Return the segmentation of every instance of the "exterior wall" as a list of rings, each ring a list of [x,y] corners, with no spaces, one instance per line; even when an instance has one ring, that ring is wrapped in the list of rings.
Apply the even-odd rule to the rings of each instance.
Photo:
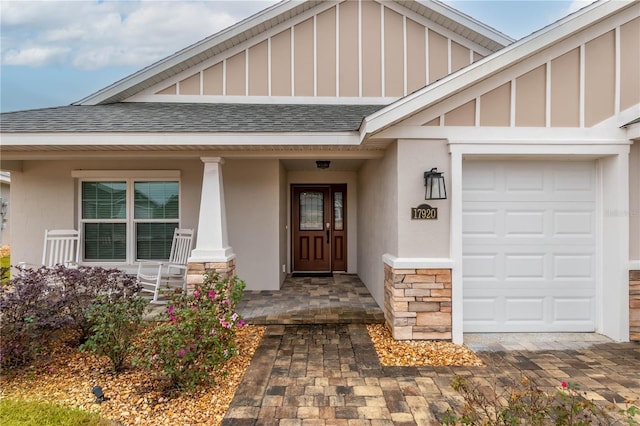
[[[280,233],[281,229],[277,226],[281,220],[280,216],[285,213],[280,211],[280,166],[278,160],[243,160],[227,159],[222,167],[229,242],[236,256],[235,263],[237,275],[246,282],[248,290],[279,290],[281,280],[280,271]]]
[[[381,256],[386,253],[398,253],[398,237],[397,233],[398,217],[398,176],[398,161],[397,144],[392,144],[387,150],[384,159],[369,160],[361,167],[358,177],[358,206],[359,210],[358,221],[358,266],[358,274],[380,307],[384,305],[384,270]]]
[[[629,162],[629,173],[630,177],[629,194],[630,248],[630,255],[629,257],[631,265],[629,275],[629,297],[630,319],[630,340],[640,341],[640,141],[636,140],[631,147]]]
[[[146,96],[161,95],[186,96],[212,95],[236,96],[402,97],[491,53],[484,48],[395,3],[366,0],[322,2],[314,11],[294,18],[286,24],[259,35],[241,45],[229,49],[196,68],[184,72],[175,78],[160,83],[146,92]]]
[[[0,216],[0,246],[10,244],[10,211],[11,207],[10,192],[10,179],[7,172],[6,176],[0,177],[0,197],[3,203],[7,203],[6,206],[6,213],[4,216]],[[3,174],[6,172],[2,172]]]
[[[357,219],[359,210],[358,195],[357,176],[355,172],[345,172],[327,170],[319,171],[314,170],[312,171],[289,171],[287,175],[287,182],[288,206],[291,206],[291,193],[289,189],[291,184],[334,184],[347,183],[347,242],[348,246],[347,255],[347,273],[356,273],[359,271],[358,262],[358,238],[359,228]],[[291,241],[291,236],[289,233],[287,241]],[[290,208],[288,208],[288,213],[290,217]],[[289,225],[289,229],[293,228]]]
[[[629,201],[630,206],[629,210],[630,230],[630,252],[629,259],[638,262],[638,269],[640,269],[640,140],[636,140],[631,147],[629,161],[629,180],[630,184]]]
[[[30,212],[29,215],[13,215],[12,222],[13,229],[20,229],[20,237],[12,242],[12,264],[23,262],[36,265],[41,263],[44,229],[78,228],[78,196],[76,180],[70,176],[73,170],[181,170],[181,227],[195,228],[197,237],[197,226],[202,180],[203,163],[199,160],[131,160],[121,159],[115,160],[31,161],[24,161],[22,172],[12,172],[12,208],[16,211]],[[116,265],[132,272],[136,268],[132,265]]]
[[[443,126],[537,127],[563,127],[586,128],[596,127],[621,112],[629,111],[631,119],[637,118],[637,109],[634,116],[633,110],[640,102],[640,84],[637,76],[640,65],[640,20],[637,16],[637,9],[630,8],[619,15],[598,23],[565,40],[559,42],[474,86],[473,90],[450,97],[449,106],[438,104],[423,111],[405,121],[405,125],[433,126],[435,119],[439,118]],[[616,52],[621,52],[617,59]]]
[[[423,174],[436,166],[439,172],[443,172],[446,184],[450,183],[449,177],[450,173],[448,148],[445,140],[398,140],[398,178],[397,186],[398,248],[397,252],[386,252],[402,258],[448,258],[450,249],[449,243],[450,231],[450,204],[448,200],[424,200],[425,189]],[[411,220],[411,208],[425,203],[438,209],[438,220]]]
[[[385,263],[385,300],[384,309],[386,322],[395,340],[450,340],[452,336],[452,286],[450,269],[395,269]]]
[[[279,257],[280,285],[283,283],[287,276],[288,254],[288,241],[287,226],[289,215],[289,211],[287,203],[289,192],[287,182],[287,173],[282,163],[279,163],[279,209],[280,213],[279,218]]]

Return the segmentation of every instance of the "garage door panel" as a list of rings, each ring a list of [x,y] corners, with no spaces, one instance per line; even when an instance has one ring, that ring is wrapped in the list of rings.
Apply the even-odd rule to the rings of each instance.
[[[590,210],[558,210],[554,212],[552,217],[553,223],[553,236],[560,237],[593,238],[595,229],[595,216],[592,205]]]
[[[520,297],[504,297],[505,309],[505,322],[520,322],[524,321],[530,323],[536,322],[542,324],[544,323],[545,309],[545,297],[530,297],[526,298]]]
[[[553,279],[574,280],[579,280],[583,281],[590,280],[594,277],[595,260],[593,255],[589,254],[553,254]]]
[[[464,161],[463,166],[463,271],[464,331],[506,332],[527,331],[594,331],[595,324],[595,167],[593,162],[479,161]]]
[[[499,214],[497,210],[469,210],[464,213],[463,221],[464,227],[463,232],[466,236],[473,237],[481,236],[494,238],[498,236],[496,233],[499,220]]]
[[[504,258],[505,271],[504,276],[506,280],[520,279],[535,280],[544,280],[546,277],[545,271],[549,269],[545,265],[545,259],[546,255],[543,253],[533,253],[531,254],[507,254]]]
[[[595,314],[595,300],[593,297],[589,298],[585,297],[581,298],[557,297],[554,300],[553,314],[554,312],[554,322],[567,322],[571,323],[580,322],[584,324],[591,322],[592,324],[592,319]]]

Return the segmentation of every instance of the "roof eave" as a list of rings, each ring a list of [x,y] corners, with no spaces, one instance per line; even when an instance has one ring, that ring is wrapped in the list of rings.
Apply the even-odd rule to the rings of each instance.
[[[617,1],[600,0],[530,35],[507,47],[429,85],[364,118],[360,129],[361,141],[395,124],[416,112],[433,105],[467,88],[488,77],[507,68],[517,61],[541,51],[552,43],[567,38],[588,26],[634,4],[633,0]]]

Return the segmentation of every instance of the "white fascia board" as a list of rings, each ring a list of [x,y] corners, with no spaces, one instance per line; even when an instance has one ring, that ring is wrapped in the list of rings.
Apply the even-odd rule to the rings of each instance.
[[[632,0],[610,1],[600,0],[563,19],[540,30],[501,50],[431,84],[370,115],[364,119],[360,129],[361,141],[366,138],[420,110],[437,103],[471,86],[495,73],[503,70],[527,57],[532,55],[561,40],[606,17],[634,4]]]
[[[310,159],[314,160],[320,157],[328,160],[361,159],[380,159],[384,157],[385,152],[381,150],[350,150],[328,149],[324,147],[313,149],[309,149],[302,147],[289,147],[285,149],[235,149],[231,147],[227,150],[214,149],[208,150],[197,149],[191,150],[164,150],[160,149],[146,150],[111,150],[107,151],[95,150],[64,150],[48,151],[42,150],[16,151],[2,155],[3,167],[8,161],[19,162],[26,160],[64,160],[112,159],[169,159],[173,160],[200,159],[204,157],[220,157],[226,159],[249,159],[253,160],[276,159]],[[14,168],[10,170],[22,171],[22,168]]]
[[[254,27],[279,15],[287,12],[300,5],[301,1],[289,0],[282,1],[240,22],[171,55],[97,92],[72,104],[75,105],[96,105],[146,80],[171,68],[176,65],[200,54],[208,49],[236,36],[250,30]]]
[[[57,133],[53,134],[31,133],[8,133],[2,134],[2,146],[6,148],[14,146],[76,146],[89,145],[98,147],[103,146],[129,146],[136,145],[163,146],[216,145],[245,146],[281,146],[285,145],[300,146],[334,145],[339,146],[356,146],[360,144],[357,132],[314,133],[310,132],[282,133],[271,133]]]
[[[636,123],[626,127],[626,133],[629,140],[640,140],[640,123]]]
[[[465,26],[471,30],[505,46],[512,44],[515,40],[495,29],[467,15],[448,5],[437,0],[419,0],[420,3],[426,7],[448,18]]]
[[[629,260],[629,270],[640,270],[640,260]]]

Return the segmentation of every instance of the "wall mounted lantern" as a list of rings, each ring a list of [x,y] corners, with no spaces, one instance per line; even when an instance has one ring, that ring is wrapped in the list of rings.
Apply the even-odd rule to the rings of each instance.
[[[445,183],[443,173],[437,171],[437,168],[433,168],[429,171],[424,172],[425,190],[425,200],[432,200],[447,199]]]
[[[316,163],[318,169],[328,169],[330,166],[331,161],[325,160],[317,160]]]

